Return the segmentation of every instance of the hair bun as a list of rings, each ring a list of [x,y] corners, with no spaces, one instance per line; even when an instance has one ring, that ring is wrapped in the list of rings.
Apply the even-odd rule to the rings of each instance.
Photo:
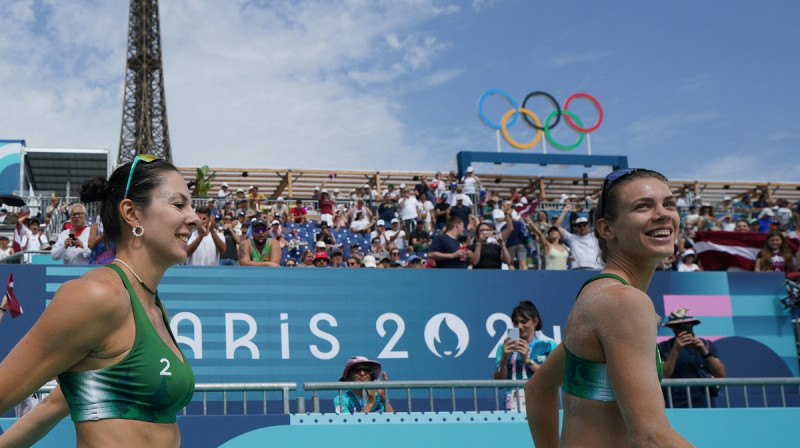
[[[104,201],[108,197],[111,192],[111,187],[108,181],[105,177],[96,177],[85,181],[82,185],[80,195],[81,202],[88,203],[100,201]]]

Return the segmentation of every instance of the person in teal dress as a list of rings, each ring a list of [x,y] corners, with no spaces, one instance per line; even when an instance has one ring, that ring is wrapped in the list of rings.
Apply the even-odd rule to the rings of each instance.
[[[334,408],[337,413],[350,413],[395,412],[387,398],[385,389],[353,389],[340,391],[333,399]],[[363,356],[354,356],[348,360],[339,381],[346,382],[368,382],[380,380],[387,381],[387,376],[379,362],[371,360]]]
[[[672,428],[666,417],[660,385],[661,367],[656,338],[660,319],[646,291],[659,261],[672,254],[679,225],[676,200],[664,176],[654,171],[641,169],[626,169],[613,172],[605,179],[599,201],[593,213],[593,220],[600,247],[600,257],[605,266],[601,273],[589,279],[580,290],[565,327],[563,341],[545,361],[526,384],[527,415],[533,441],[537,448],[578,447],[616,448],[637,446],[688,447],[693,446]],[[559,388],[562,384],[564,392],[562,429],[559,435]]]

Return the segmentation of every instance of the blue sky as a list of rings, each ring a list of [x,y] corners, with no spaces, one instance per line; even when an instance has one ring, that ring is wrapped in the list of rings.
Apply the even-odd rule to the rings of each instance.
[[[593,155],[627,155],[631,165],[657,169],[676,179],[800,181],[800,130],[795,113],[800,99],[799,2],[690,1],[656,2],[460,1],[269,1],[161,0],[160,10],[168,115],[174,162],[184,166],[207,164],[211,166],[391,170],[436,170],[453,168],[457,151],[497,151],[496,134],[478,118],[477,101],[489,89],[504,89],[520,103],[529,91],[547,91],[561,103],[574,92],[585,92],[596,97],[604,109],[604,122],[590,137]],[[30,147],[108,148],[116,156],[120,131],[128,10],[126,1],[3,0],[0,4],[0,139],[25,139]],[[561,167],[489,167],[477,169],[538,174],[576,174]],[[589,103],[578,99],[569,107],[587,123],[596,121],[597,113]],[[509,106],[498,96],[486,99],[486,113],[497,122]],[[533,131],[519,122],[509,131],[520,142],[533,139]],[[558,141],[573,142],[577,136],[562,123],[553,132]],[[543,119],[552,109],[544,100],[534,100],[529,107]],[[587,154],[585,143],[571,153]],[[519,152],[503,142],[503,152]],[[541,144],[528,152],[541,153]]]

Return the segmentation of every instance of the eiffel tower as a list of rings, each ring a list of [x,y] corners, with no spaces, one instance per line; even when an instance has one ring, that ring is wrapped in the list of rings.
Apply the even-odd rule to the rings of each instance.
[[[129,26],[126,70],[120,145],[117,163],[121,164],[132,160],[138,154],[151,154],[172,162],[168,128],[162,64],[158,0],[130,0]]]

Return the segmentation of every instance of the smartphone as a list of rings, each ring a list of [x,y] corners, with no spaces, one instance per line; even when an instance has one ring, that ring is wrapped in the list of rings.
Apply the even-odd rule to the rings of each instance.
[[[513,340],[519,340],[520,338],[519,328],[514,327],[516,328],[508,328],[507,331],[507,337],[508,337]]]
[[[75,235],[74,233],[70,233],[69,235],[69,239],[75,239]]]

